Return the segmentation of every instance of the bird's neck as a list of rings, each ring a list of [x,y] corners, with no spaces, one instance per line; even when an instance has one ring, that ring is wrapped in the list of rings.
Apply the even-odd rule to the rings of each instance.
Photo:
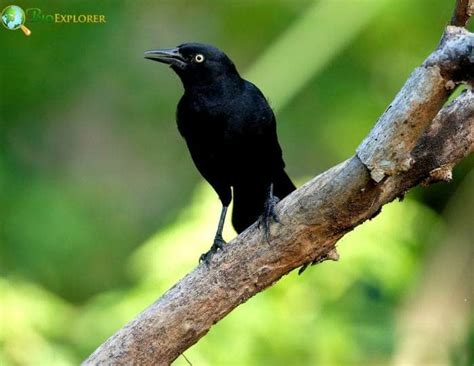
[[[201,94],[207,94],[224,95],[230,93],[234,93],[241,89],[243,85],[244,81],[238,74],[233,75],[224,75],[216,77],[208,81],[188,83],[183,82],[184,89],[186,94],[198,93]]]

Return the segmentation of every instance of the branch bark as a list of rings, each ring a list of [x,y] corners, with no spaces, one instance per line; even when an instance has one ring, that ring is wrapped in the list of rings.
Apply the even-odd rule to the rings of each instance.
[[[271,244],[267,243],[257,225],[252,226],[229,243],[224,250],[213,257],[209,266],[200,265],[176,284],[154,303],[104,343],[85,361],[83,365],[118,364],[161,365],[169,364],[209,331],[210,327],[252,296],[270,286],[293,269],[329,259],[337,259],[335,244],[345,233],[379,213],[383,205],[402,195],[409,189],[418,184],[450,179],[451,169],[459,161],[474,150],[474,93],[469,89],[440,111],[442,105],[458,82],[472,78],[474,35],[461,28],[448,27],[438,48],[413,74],[353,157],[314,178],[277,205],[280,223],[271,226]]]
[[[420,67],[416,68],[406,83],[381,117],[375,127],[357,149],[357,153],[362,162],[368,167],[374,180],[378,183],[385,177],[409,170],[414,162],[411,153],[420,135],[431,122],[453,91],[457,83],[471,79],[473,75],[474,47],[474,35],[463,28],[448,26],[436,51],[431,54]]]
[[[455,8],[452,19],[450,24],[454,26],[462,27],[466,26],[471,16],[474,12],[474,0],[457,0]]]

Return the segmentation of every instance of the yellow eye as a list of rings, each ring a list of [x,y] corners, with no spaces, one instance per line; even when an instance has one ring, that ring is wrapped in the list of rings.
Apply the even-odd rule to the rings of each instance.
[[[204,60],[205,59],[203,55],[201,54],[196,54],[194,58],[194,60],[198,63],[202,63]]]

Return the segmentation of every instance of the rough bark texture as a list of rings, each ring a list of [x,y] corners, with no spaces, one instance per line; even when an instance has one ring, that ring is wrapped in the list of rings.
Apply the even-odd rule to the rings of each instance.
[[[455,10],[450,24],[454,26],[462,27],[466,26],[466,25],[474,11],[474,0],[457,0]]]
[[[455,88],[457,82],[464,81],[472,77],[472,63],[474,59],[474,35],[463,28],[448,26],[437,50],[430,55],[421,66],[416,69],[393,101],[381,117],[376,126],[361,144],[357,150],[357,154],[364,164],[370,169],[372,178],[378,183],[385,177],[409,170],[414,161],[411,156],[411,152],[415,145],[420,135],[424,131]]]
[[[348,231],[380,212],[382,205],[400,196],[417,184],[448,179],[453,166],[474,149],[474,93],[468,89],[452,103],[438,112],[455,82],[466,79],[471,69],[473,36],[462,29],[449,27],[439,49],[415,72],[359,149],[357,155],[316,177],[294,192],[276,207],[281,222],[272,225],[270,244],[265,241],[259,228],[253,225],[227,245],[225,249],[214,256],[209,266],[200,265],[101,346],[85,361],[84,365],[114,364],[163,365],[170,363],[208,332],[210,327],[243,302],[296,268],[328,259],[336,259],[335,244]]]

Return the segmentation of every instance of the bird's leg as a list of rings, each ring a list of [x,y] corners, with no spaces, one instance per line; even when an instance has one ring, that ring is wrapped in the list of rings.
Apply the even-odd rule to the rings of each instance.
[[[223,245],[227,243],[223,240],[222,233],[225,221],[226,214],[228,206],[222,206],[221,214],[220,217],[217,230],[215,235],[214,242],[211,248],[215,248],[215,250],[219,249],[223,249]]]
[[[220,249],[222,250],[223,249],[223,245],[226,244],[222,236],[223,226],[224,226],[226,214],[228,206],[223,205],[222,208],[220,217],[217,230],[215,236],[214,241],[209,251],[205,253],[203,253],[200,257],[199,262],[204,262],[207,264],[212,256],[216,251]]]
[[[280,201],[277,197],[273,195],[273,182],[269,185],[267,197],[264,204],[264,210],[262,215],[259,221],[259,227],[263,226],[264,233],[264,237],[267,242],[269,242],[270,234],[270,229],[271,219],[275,222],[280,222],[278,217],[275,211],[275,205]]]

